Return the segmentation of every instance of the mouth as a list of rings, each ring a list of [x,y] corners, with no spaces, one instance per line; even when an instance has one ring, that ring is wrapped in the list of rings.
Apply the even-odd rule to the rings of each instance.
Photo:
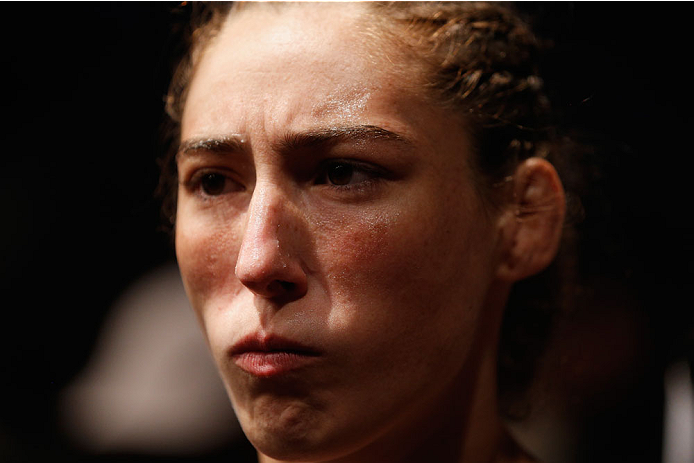
[[[318,350],[304,345],[295,341],[272,335],[264,335],[259,333],[244,337],[231,348],[231,356],[238,367],[251,375],[263,378],[278,376],[306,367],[318,360],[321,354]]]

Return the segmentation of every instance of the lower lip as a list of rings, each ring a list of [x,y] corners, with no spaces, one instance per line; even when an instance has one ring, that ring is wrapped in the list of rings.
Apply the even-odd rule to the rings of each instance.
[[[279,375],[293,371],[309,365],[317,360],[317,356],[283,351],[276,352],[247,352],[233,356],[237,366],[243,370],[255,376],[262,377],[270,377]]]

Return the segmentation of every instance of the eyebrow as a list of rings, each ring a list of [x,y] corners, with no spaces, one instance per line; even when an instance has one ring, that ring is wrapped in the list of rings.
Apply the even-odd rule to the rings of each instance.
[[[399,134],[374,125],[360,125],[356,126],[334,127],[298,133],[291,133],[286,135],[277,143],[272,147],[276,150],[286,152],[291,151],[295,151],[300,149],[333,144],[345,141],[394,141],[406,145],[412,145],[411,141]]]
[[[410,140],[399,134],[374,125],[358,125],[356,126],[334,127],[303,132],[286,134],[277,142],[272,145],[273,150],[286,153],[303,149],[335,144],[346,141],[393,141],[408,146],[414,145]],[[177,157],[192,154],[196,152],[206,152],[218,154],[228,154],[248,151],[248,144],[242,136],[234,134],[217,138],[192,139],[181,143],[177,153]]]
[[[206,152],[220,154],[225,154],[233,152],[242,152],[247,150],[246,141],[239,135],[230,135],[217,138],[206,138],[194,139],[181,142],[177,153],[177,157],[192,154],[196,152]]]

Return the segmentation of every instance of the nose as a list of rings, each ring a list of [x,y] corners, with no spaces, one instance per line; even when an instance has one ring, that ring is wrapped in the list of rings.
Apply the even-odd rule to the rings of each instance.
[[[257,295],[280,304],[284,304],[300,298],[306,294],[308,283],[306,273],[302,266],[300,248],[299,213],[290,203],[277,186],[257,183],[247,213],[247,221],[236,264],[235,273],[240,282]]]

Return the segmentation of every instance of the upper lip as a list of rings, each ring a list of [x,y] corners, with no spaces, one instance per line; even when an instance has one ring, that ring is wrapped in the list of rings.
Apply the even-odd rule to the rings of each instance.
[[[250,352],[289,352],[298,354],[315,356],[320,355],[320,351],[299,342],[276,335],[261,333],[255,333],[245,336],[233,345],[230,352],[232,356],[239,355]]]

